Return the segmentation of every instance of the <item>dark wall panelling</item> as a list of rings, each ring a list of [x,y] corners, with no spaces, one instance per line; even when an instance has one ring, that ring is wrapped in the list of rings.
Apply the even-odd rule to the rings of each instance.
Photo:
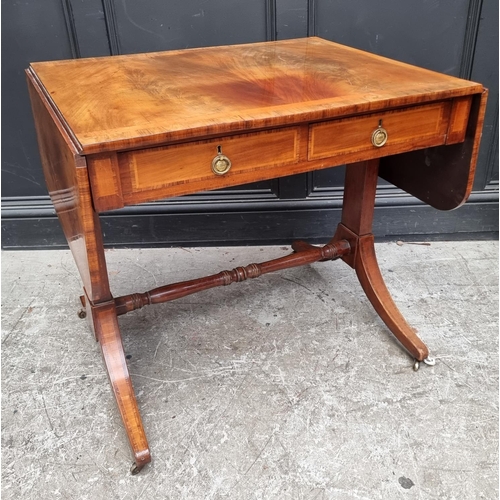
[[[477,38],[479,33],[479,28],[481,20],[481,13],[483,5],[483,0],[471,0],[469,3],[469,7],[465,34],[464,39],[460,69],[458,77],[467,79],[471,79],[472,75],[472,68],[473,64]]]
[[[101,216],[101,222],[106,247],[198,246],[289,244],[296,239],[304,239],[314,243],[326,243],[332,235],[340,219],[340,208],[324,208],[301,210],[291,208],[287,210],[279,208],[254,212],[236,211],[213,213],[183,213],[148,215]],[[470,238],[476,239],[498,238],[498,203],[469,203],[458,211],[438,212],[430,207],[418,205],[398,206],[378,206],[375,212],[374,233],[378,241],[401,239],[407,241],[429,241]],[[40,218],[6,219],[2,225],[2,243],[5,249],[40,248],[68,248],[57,218]]]
[[[91,57],[106,56],[111,55],[102,0],[62,0],[62,4],[64,9],[70,38],[75,45],[75,52],[74,57]]]
[[[381,182],[378,194],[375,228],[378,237],[440,238],[496,236],[498,231],[498,0],[437,0],[426,2],[351,0],[209,0],[149,0],[142,2],[126,0],[25,0],[2,4],[3,101],[2,196],[2,245],[7,248],[66,246],[45,187],[38,152],[23,69],[32,61],[51,60],[282,39],[316,35],[418,65],[479,81],[490,89],[490,94],[472,201],[457,212],[441,213],[422,205],[392,186]],[[135,207],[102,216],[107,245],[139,245],[284,243],[293,237],[305,237],[318,242],[327,240],[339,218],[344,174],[343,166],[317,172]]]
[[[277,22],[277,39],[281,40],[286,39],[305,37],[308,35],[308,5],[307,0],[276,0]]]
[[[317,10],[316,6],[317,0],[307,0],[308,16],[308,36],[317,36]]]
[[[228,0],[192,0],[188,2],[184,0],[150,0],[146,2],[125,1],[114,3],[117,30],[122,53],[148,52],[174,49],[255,42],[266,40],[266,20],[269,8],[266,1]]]
[[[110,55],[119,55],[121,51],[118,32],[117,23],[114,5],[114,0],[102,0],[102,5],[106,27],[110,51]]]
[[[470,64],[470,79],[479,81],[489,89],[488,104],[486,111],[482,141],[478,161],[478,168],[474,185],[474,189],[482,189],[492,182],[497,189],[498,185],[498,172],[499,168],[498,157],[498,141],[499,75],[498,71],[499,49],[499,4],[497,0],[485,0],[482,4],[474,48],[474,55]]]
[[[266,12],[265,26],[266,30],[266,41],[272,41],[277,40],[277,7],[276,0],[265,0]]]
[[[62,0],[61,3],[67,30],[68,41],[70,45],[71,53],[73,58],[80,58],[80,50],[77,33],[75,19],[73,13],[72,5],[70,0]]]
[[[457,76],[460,70],[463,42],[467,23],[469,3],[467,0],[441,0],[429,2],[403,2],[399,0],[386,0],[382,2],[374,2],[370,0],[330,1],[318,1],[316,8],[317,31],[318,36],[423,67]]]
[[[34,126],[24,72],[30,61],[65,59],[72,57],[71,45],[66,32],[66,23],[60,0],[45,0],[41,2],[2,2],[2,122],[2,196],[32,196],[43,195],[47,193],[39,159]]]

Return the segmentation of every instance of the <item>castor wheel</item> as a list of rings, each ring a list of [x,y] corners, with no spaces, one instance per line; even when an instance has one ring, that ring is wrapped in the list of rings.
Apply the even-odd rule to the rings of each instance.
[[[131,475],[136,475],[142,470],[143,466],[141,467],[140,467],[134,462],[131,467],[130,470]]]
[[[83,309],[81,309],[78,313],[78,317],[81,319],[85,319],[87,315],[86,311]]]
[[[430,366],[434,366],[436,363],[436,362],[435,358],[429,357],[421,361],[425,364]],[[413,367],[414,372],[415,371],[418,371],[420,366],[420,362],[419,360],[415,360]]]

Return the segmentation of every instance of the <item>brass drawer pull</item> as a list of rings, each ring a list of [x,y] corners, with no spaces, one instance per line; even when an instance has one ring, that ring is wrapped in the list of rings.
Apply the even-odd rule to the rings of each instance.
[[[219,175],[224,175],[230,170],[231,166],[231,160],[226,156],[222,154],[221,146],[217,147],[218,152],[217,157],[216,155],[212,161],[212,170],[214,174]]]
[[[372,144],[376,147],[381,147],[386,144],[386,143],[388,139],[388,134],[386,130],[382,126],[382,120],[380,120],[378,128],[374,130],[372,134],[371,139]]]

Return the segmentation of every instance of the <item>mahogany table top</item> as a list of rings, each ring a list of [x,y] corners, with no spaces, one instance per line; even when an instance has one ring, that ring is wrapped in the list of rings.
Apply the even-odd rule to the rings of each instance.
[[[292,40],[107,57],[32,63],[28,71],[38,83],[64,126],[72,138],[78,151],[83,154],[130,149],[193,138],[300,123],[463,96],[482,92],[482,85],[395,61],[315,37]]]

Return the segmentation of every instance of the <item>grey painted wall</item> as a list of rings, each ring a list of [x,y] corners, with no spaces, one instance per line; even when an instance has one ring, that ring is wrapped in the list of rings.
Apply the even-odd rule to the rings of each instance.
[[[315,35],[431,69],[481,82],[491,90],[473,195],[470,203],[457,212],[445,213],[429,209],[388,184],[380,183],[374,232],[381,237],[486,237],[498,231],[498,2],[494,0],[424,0],[417,2],[353,0],[179,0],[120,0],[26,0],[2,2],[2,120],[2,243],[5,248],[65,246],[44,184],[23,71],[31,61],[49,60],[241,43]],[[312,241],[328,238],[339,217],[344,169],[340,167],[247,186],[128,208],[104,216],[105,242],[116,245],[144,245],[246,243],[278,243],[293,237],[306,237]]]

